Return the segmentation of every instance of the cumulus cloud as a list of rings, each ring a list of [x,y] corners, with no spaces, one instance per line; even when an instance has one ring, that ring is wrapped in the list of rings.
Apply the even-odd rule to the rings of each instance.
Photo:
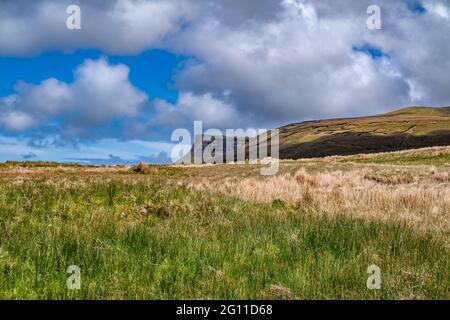
[[[223,128],[237,125],[240,121],[239,115],[232,105],[220,99],[214,97],[209,93],[199,95],[195,95],[189,92],[182,92],[175,106],[163,100],[157,99],[154,104],[157,114],[152,120],[153,125],[168,125],[172,126],[177,125],[187,125],[191,126],[194,120],[202,120],[207,127]]]
[[[381,1],[385,29],[378,31],[371,31],[366,28],[366,11],[369,1],[348,2],[287,0],[281,2],[277,17],[264,20],[247,20],[246,25],[224,23],[219,16],[209,16],[180,35],[173,44],[176,50],[194,55],[197,60],[178,75],[178,85],[181,89],[196,94],[210,92],[216,95],[225,90],[230,92],[228,99],[235,105],[239,114],[249,122],[258,124],[265,123],[279,124],[303,119],[370,114],[389,110],[411,104],[431,104],[444,105],[450,103],[449,85],[450,77],[450,29],[443,18],[448,4],[434,2],[433,7],[437,13],[420,15],[409,9],[406,2]],[[380,57],[373,57],[366,52],[355,50],[359,46],[374,47],[382,53]]]
[[[425,2],[424,6],[427,11],[441,18],[446,20],[450,20],[450,9],[443,4],[444,3],[436,2]]]
[[[75,3],[69,0],[58,1],[52,0],[31,1],[23,0],[14,1],[6,0],[0,2],[0,54],[7,55],[27,55],[50,49],[73,50],[80,48],[98,48],[110,53],[136,53],[149,48],[157,47],[166,36],[179,30],[183,24],[191,20],[196,14],[195,6],[190,5],[188,1],[176,0],[163,1],[155,0],[148,1],[138,0],[124,0],[102,1],[80,0],[75,2],[81,7],[81,30],[67,30],[66,21],[69,16],[66,12],[68,6]]]
[[[3,114],[0,117],[0,128],[7,130],[5,131],[18,132],[23,131],[32,128],[36,123],[35,119],[26,113],[19,111],[9,110],[5,110]]]
[[[110,65],[104,58],[96,61],[92,60],[88,60],[75,71],[75,82],[71,87],[73,96],[77,99],[72,106],[80,116],[80,122],[97,123],[102,123],[117,117],[130,117],[135,116],[142,105],[147,99],[147,95],[136,88],[129,81],[129,68],[123,64],[115,65]]]
[[[101,127],[116,119],[121,119],[134,117],[148,100],[147,94],[134,87],[129,81],[129,68],[124,65],[111,65],[104,59],[97,60],[87,60],[77,68],[74,74],[74,82],[69,84],[52,78],[43,81],[38,85],[29,84],[22,82],[18,82],[15,87],[15,93],[0,100],[0,126],[3,130],[20,132],[31,129],[46,126],[53,126],[63,138],[84,137],[90,137],[97,127]]]
[[[180,92],[178,101],[172,104],[162,100],[153,101],[154,118],[150,120],[137,116],[148,98],[128,81],[128,67],[121,65],[112,67],[105,60],[86,62],[75,73],[75,81],[72,85],[50,78],[39,85],[17,84],[15,93],[1,101],[0,127],[8,131],[23,131],[46,124],[66,136],[99,137],[117,119],[129,119],[126,132],[120,136],[130,138],[163,127],[177,127],[193,120],[204,120],[207,126],[216,127],[244,126],[269,127],[307,119],[373,114],[412,104],[450,105],[450,6],[448,1],[377,0],[382,12],[382,30],[368,30],[366,9],[374,1],[298,0],[249,0],[243,1],[177,0],[167,1],[149,0],[79,1],[82,11],[82,31],[69,31],[65,27],[67,1],[44,0],[32,2],[23,1],[1,1],[0,6],[0,55],[27,55],[51,49],[69,50],[80,48],[96,48],[108,53],[134,54],[157,47],[193,58],[176,77],[176,87]],[[62,115],[55,125],[51,120]]]

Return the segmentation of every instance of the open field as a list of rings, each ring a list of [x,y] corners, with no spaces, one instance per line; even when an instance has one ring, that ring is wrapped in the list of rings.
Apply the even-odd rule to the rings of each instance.
[[[104,167],[86,167],[41,163],[5,163],[0,165],[0,298],[67,299],[294,299],[450,299],[450,147],[437,147],[402,152],[289,161],[282,161],[279,174],[273,177],[261,177],[258,165],[176,166],[151,166],[146,174],[137,174],[128,166]],[[369,290],[366,286],[368,265],[381,267],[382,290]],[[81,268],[81,290],[68,290],[66,268],[75,264]]]

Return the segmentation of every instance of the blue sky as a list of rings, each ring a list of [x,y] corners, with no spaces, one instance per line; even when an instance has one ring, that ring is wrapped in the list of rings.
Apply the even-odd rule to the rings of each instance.
[[[177,91],[173,86],[172,77],[177,70],[181,67],[186,58],[182,56],[174,54],[164,50],[149,50],[133,56],[108,55],[98,50],[85,50],[81,49],[70,53],[65,53],[61,51],[52,51],[29,57],[0,57],[0,85],[0,95],[5,96],[12,93],[14,85],[19,79],[28,83],[38,84],[43,80],[53,77],[68,83],[73,82],[73,70],[87,59],[91,59],[95,60],[106,56],[112,64],[126,64],[130,69],[130,81],[137,87],[148,92],[152,98],[159,97],[174,103],[178,99]]]
[[[14,87],[19,80],[31,84],[38,85],[43,81],[49,78],[54,78],[67,83],[74,83],[74,70],[87,59],[96,60],[103,58],[108,60],[110,64],[124,64],[130,68],[129,81],[137,88],[149,94],[149,99],[161,99],[173,103],[177,102],[178,92],[173,84],[173,75],[180,69],[187,58],[164,50],[156,49],[148,50],[133,56],[115,55],[107,55],[99,50],[85,50],[81,49],[73,52],[51,51],[28,57],[0,57],[0,64],[0,96],[6,97],[14,93]],[[74,143],[69,141],[53,144],[48,144],[39,137],[21,139],[21,134],[14,133],[0,135],[0,161],[15,160],[34,160],[104,164],[110,164],[133,163],[139,160],[144,160],[148,162],[167,163],[171,160],[167,157],[171,149],[170,141],[155,141],[148,143],[136,139],[125,141],[118,141],[114,139],[108,139],[97,141],[85,141]],[[145,117],[151,117],[151,111],[145,112]],[[37,148],[41,144],[46,145]]]
[[[377,5],[381,8],[382,29],[370,31],[367,26],[367,9],[374,1],[247,0],[240,2],[221,0],[181,0],[165,1],[147,0],[75,1],[81,9],[81,30],[69,30],[66,26],[68,0],[6,1],[0,2],[0,160],[38,160],[102,164],[129,163],[140,161],[163,163],[169,162],[172,145],[171,134],[177,127],[192,130],[194,120],[202,120],[205,128],[253,128],[266,129],[304,120],[376,114],[411,105],[448,106],[450,100],[450,3],[443,0],[378,0]]]

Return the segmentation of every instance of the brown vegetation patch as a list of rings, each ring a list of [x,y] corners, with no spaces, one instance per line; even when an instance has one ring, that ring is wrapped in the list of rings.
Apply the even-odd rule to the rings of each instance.
[[[134,169],[135,172],[138,173],[148,173],[149,171],[149,167],[145,164],[142,162],[140,162]]]
[[[370,173],[365,175],[364,178],[368,180],[383,184],[389,184],[393,185],[408,184],[413,183],[415,180],[413,175],[409,173],[397,174],[390,173],[386,172],[382,173]]]
[[[267,296],[272,299],[275,298],[275,299],[288,300],[294,299],[294,293],[288,288],[284,287],[280,285],[270,285],[270,286],[267,291]]]

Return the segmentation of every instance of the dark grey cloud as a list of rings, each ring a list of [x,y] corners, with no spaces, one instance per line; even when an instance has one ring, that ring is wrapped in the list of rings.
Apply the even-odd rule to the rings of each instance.
[[[188,1],[176,0],[161,1],[105,0],[80,0],[76,1],[68,0],[51,0],[29,1],[2,0],[0,4],[0,55],[28,55],[37,53],[44,50],[58,49],[68,51],[80,48],[98,48],[110,53],[118,53],[133,54],[151,48],[158,47],[166,36],[178,31],[185,22],[190,20],[195,16],[196,10]],[[66,21],[69,16],[66,12],[67,6],[77,4],[81,9],[81,29],[75,31],[66,29]]]

